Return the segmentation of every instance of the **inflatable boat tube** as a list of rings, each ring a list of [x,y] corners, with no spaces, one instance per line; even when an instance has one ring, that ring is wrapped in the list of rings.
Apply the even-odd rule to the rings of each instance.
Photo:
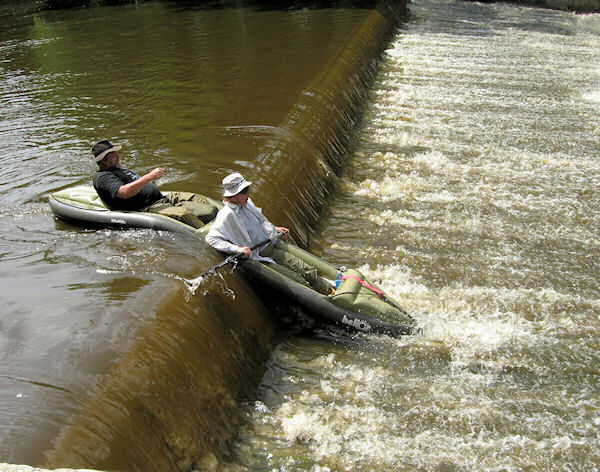
[[[100,198],[92,186],[81,185],[62,190],[49,195],[49,204],[54,214],[62,219],[81,226],[111,226],[137,228],[145,228],[177,232],[198,232],[203,235],[209,230],[204,228],[198,230],[184,223],[164,215],[140,211],[119,211],[109,209]],[[219,209],[223,204],[206,196],[206,198]],[[162,194],[168,195],[169,191]]]

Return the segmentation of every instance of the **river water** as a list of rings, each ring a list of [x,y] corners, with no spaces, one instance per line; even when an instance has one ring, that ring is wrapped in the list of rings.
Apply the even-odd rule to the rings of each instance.
[[[257,401],[246,406],[249,422],[237,447],[249,470],[322,471],[450,471],[597,470],[600,460],[600,294],[599,290],[600,162],[600,17],[503,5],[418,0],[410,5],[411,20],[400,28],[387,52],[371,96],[357,151],[346,168],[314,246],[332,260],[362,265],[362,269],[416,314],[424,334],[399,340],[370,336],[352,343],[333,340],[325,332],[314,339],[291,339],[279,346],[272,357]]]
[[[235,470],[325,471],[596,470],[600,459],[600,306],[598,280],[600,207],[596,190],[600,180],[600,17],[503,5],[417,0],[387,49],[370,96],[356,146],[310,239],[313,252],[361,269],[413,312],[424,332],[397,341],[383,336],[349,337],[325,330],[296,335],[281,333],[269,324],[267,311],[239,279],[218,280],[191,298],[178,277],[192,277],[220,260],[186,237],[143,231],[84,230],[53,220],[44,197],[50,191],[90,180],[94,167],[86,158],[93,141],[106,137],[124,145],[122,161],[142,172],[159,163],[170,168],[163,187],[217,194],[222,174],[240,169],[266,193],[265,210],[283,216],[286,209],[268,187],[286,188],[287,179],[266,181],[263,174],[276,175],[262,152],[305,89],[328,66],[368,13],[341,9],[307,11],[193,10],[157,3],[114,8],[51,12],[11,20],[0,33],[1,194],[0,265],[3,311],[0,321],[0,461],[109,468],[127,463],[129,470],[186,470],[193,451],[208,443],[220,462]],[[237,407],[234,384],[259,384],[260,388]],[[212,416],[227,424],[231,416],[241,417],[225,427],[198,431],[200,422]],[[61,428],[73,415],[78,418],[70,432]],[[232,370],[239,358],[254,368]],[[249,327],[236,332],[242,318]]]
[[[241,413],[236,402],[257,387],[267,358],[279,338],[270,315],[257,297],[235,276],[213,279],[191,296],[182,280],[199,274],[222,260],[216,253],[192,237],[148,231],[121,231],[79,228],[54,219],[47,204],[47,193],[75,184],[90,183],[96,167],[90,158],[91,144],[104,137],[122,145],[122,164],[143,173],[158,165],[168,168],[161,188],[201,192],[218,199],[222,177],[233,170],[243,172],[257,190],[257,202],[274,221],[292,228],[297,236],[306,221],[287,210],[286,199],[295,197],[306,184],[297,178],[306,174],[274,155],[277,141],[289,134],[279,124],[300,114],[293,112],[305,90],[338,63],[338,57],[372,12],[367,9],[284,10],[249,8],[195,8],[175,2],[153,2],[136,5],[45,12],[19,17],[2,16],[0,32],[0,220],[0,278],[2,313],[0,317],[0,462],[150,471],[185,470],[207,450],[221,456],[226,451]]]

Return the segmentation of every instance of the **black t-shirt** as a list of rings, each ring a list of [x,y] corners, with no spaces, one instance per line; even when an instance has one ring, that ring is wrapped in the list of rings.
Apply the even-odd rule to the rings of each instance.
[[[115,210],[130,210],[139,211],[151,205],[163,197],[162,193],[154,183],[149,183],[140,190],[137,194],[130,198],[124,199],[116,196],[119,187],[139,179],[139,175],[130,170],[122,168],[113,168],[115,169],[98,171],[94,177],[93,184],[98,194],[108,207]]]

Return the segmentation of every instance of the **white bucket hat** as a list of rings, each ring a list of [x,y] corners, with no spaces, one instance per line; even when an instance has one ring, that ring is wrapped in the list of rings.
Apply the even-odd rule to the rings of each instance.
[[[232,173],[227,176],[222,180],[223,192],[223,197],[230,197],[235,195],[239,193],[243,190],[251,185],[252,183],[245,180],[245,178],[239,173]]]
[[[107,154],[111,152],[120,150],[123,147],[119,145],[114,145],[109,141],[105,139],[98,142],[92,148],[92,152],[94,156],[94,160],[97,162],[101,161]]]

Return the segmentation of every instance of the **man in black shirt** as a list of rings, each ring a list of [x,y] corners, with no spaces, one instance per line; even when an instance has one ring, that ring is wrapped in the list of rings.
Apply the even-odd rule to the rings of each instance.
[[[171,192],[168,197],[162,194],[154,182],[163,177],[165,169],[158,167],[141,177],[131,170],[120,167],[120,157],[117,151],[121,149],[121,145],[113,145],[107,140],[101,140],[92,147],[92,152],[99,168],[94,178],[93,184],[99,196],[109,208],[116,210],[145,211],[163,214],[179,220],[198,229],[212,219],[216,213],[216,208],[212,207],[202,196],[185,192]]]

